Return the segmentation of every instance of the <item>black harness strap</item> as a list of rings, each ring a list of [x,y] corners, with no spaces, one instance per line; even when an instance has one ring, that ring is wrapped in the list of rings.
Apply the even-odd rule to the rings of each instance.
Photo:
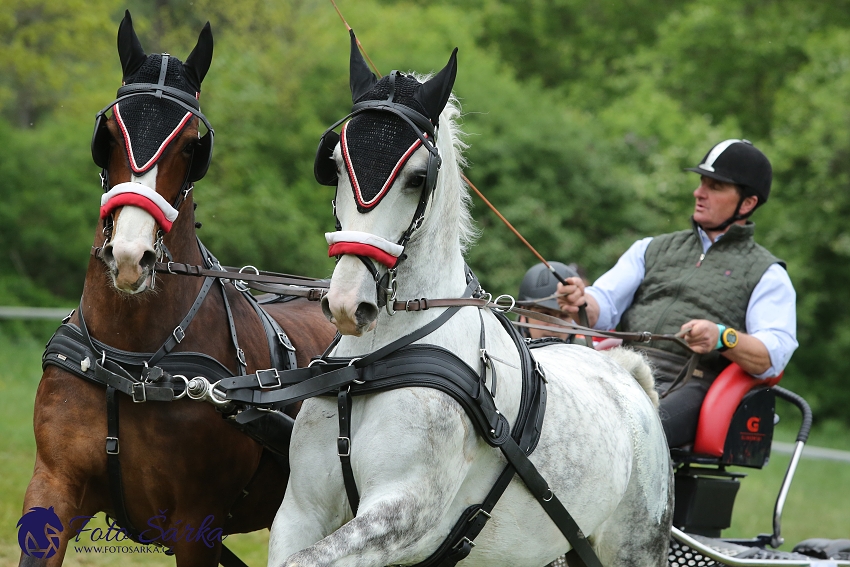
[[[185,337],[185,332],[191,322],[195,316],[216,279],[208,276],[205,280],[194,302],[189,311],[177,327],[173,330],[171,334],[147,363],[151,366],[156,365],[162,358],[173,350]]]
[[[227,318],[231,340],[236,352],[237,374],[242,375],[247,371],[247,363],[245,357],[244,351],[239,347],[235,324],[227,294],[226,283],[221,279],[217,280],[220,285],[221,292]]]
[[[359,505],[359,494],[350,461],[351,449],[351,434],[350,430],[351,412],[351,401],[350,386],[340,388],[338,395],[339,436],[337,440],[338,455],[340,459],[345,490],[353,515],[356,516]]]
[[[107,435],[106,439],[107,471],[109,479],[109,490],[114,509],[115,519],[118,524],[124,528],[131,539],[138,541],[140,533],[133,525],[128,516],[124,498],[121,469],[119,454],[120,450],[119,437],[119,404],[116,398],[116,389],[107,385],[106,392],[107,414]]]

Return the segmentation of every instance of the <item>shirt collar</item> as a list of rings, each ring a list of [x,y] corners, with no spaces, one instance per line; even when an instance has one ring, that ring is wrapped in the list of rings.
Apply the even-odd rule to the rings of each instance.
[[[700,239],[704,253],[706,253],[711,246],[718,241],[723,237],[724,233],[718,235],[713,243],[710,238],[701,226],[697,225],[697,229]]]

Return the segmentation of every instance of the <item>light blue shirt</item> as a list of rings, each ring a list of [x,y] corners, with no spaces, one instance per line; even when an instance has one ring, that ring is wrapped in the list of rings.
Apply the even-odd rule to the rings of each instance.
[[[772,264],[765,272],[753,291],[749,301],[746,316],[746,333],[759,339],[766,347],[770,356],[771,366],[767,371],[755,377],[764,378],[776,376],[784,369],[798,345],[796,338],[796,294],[786,270],[778,264]],[[653,237],[648,237],[634,243],[620,258],[614,267],[597,279],[592,286],[586,289],[596,300],[600,308],[599,318],[594,327],[601,330],[615,328],[624,313],[632,303],[635,294],[645,276],[645,252]],[[700,227],[699,232],[704,252],[708,251],[713,242]]]

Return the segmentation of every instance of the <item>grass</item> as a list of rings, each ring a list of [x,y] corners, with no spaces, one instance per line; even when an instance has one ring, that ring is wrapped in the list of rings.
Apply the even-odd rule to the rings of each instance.
[[[43,342],[32,339],[11,340],[0,333],[0,468],[0,565],[16,565],[19,557],[16,526],[21,513],[24,492],[31,476],[35,453],[32,429],[33,400],[41,373],[40,362]],[[797,542],[810,537],[847,538],[850,530],[850,463],[803,459],[800,463],[785,508],[782,533],[788,543],[782,549],[789,549]],[[774,453],[770,463],[761,471],[749,471],[749,476],[743,480],[736,504],[732,527],[723,534],[730,537],[749,537],[772,531],[773,506],[790,457]],[[174,559],[160,554],[123,553],[119,555],[76,552],[71,549],[64,564],[70,567],[90,567],[117,564],[150,567],[175,565]],[[226,544],[251,566],[265,565],[268,531],[227,537]],[[826,423],[816,428],[809,439],[812,445],[850,450],[850,433],[838,423]],[[778,409],[782,418],[777,433],[777,440],[794,441],[798,419],[794,409],[783,403]],[[90,527],[104,526],[102,513]]]

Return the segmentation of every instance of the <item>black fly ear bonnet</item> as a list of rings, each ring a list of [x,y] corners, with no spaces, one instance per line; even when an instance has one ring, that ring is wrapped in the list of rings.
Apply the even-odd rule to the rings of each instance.
[[[387,193],[411,155],[422,145],[429,153],[423,188],[412,220],[397,242],[391,242],[377,235],[358,231],[343,231],[340,222],[336,217],[336,232],[326,234],[330,256],[355,255],[363,262],[376,281],[378,306],[390,305],[387,292],[393,289],[395,269],[405,257],[404,250],[413,232],[422,224],[430,195],[434,191],[441,160],[437,147],[437,132],[440,114],[448,102],[457,72],[457,48],[453,52],[448,63],[438,74],[423,84],[414,78],[395,71],[378,81],[361,55],[354,32],[350,30],[351,45],[350,68],[350,85],[353,103],[352,112],[328,128],[320,140],[314,164],[314,174],[319,184],[338,186],[338,174],[333,156],[336,145],[340,143],[344,165],[352,187],[358,211],[365,214],[374,209]],[[372,260],[387,266],[388,271],[381,277]],[[339,135],[333,130],[350,118]]]
[[[143,174],[153,167],[169,145],[196,115],[209,130],[196,144],[187,178],[190,183],[199,180],[206,174],[212,155],[214,132],[199,106],[201,83],[211,64],[213,42],[209,22],[202,30],[197,45],[184,63],[169,54],[146,55],[134,31],[129,11],[127,11],[118,31],[118,48],[123,70],[124,85],[118,90],[117,99],[98,113],[92,141],[92,155],[96,164],[104,169],[108,166],[110,148],[109,135],[104,116],[110,108],[122,134],[132,171],[136,174]]]
[[[317,181],[325,185],[336,185],[338,180],[333,155],[334,148],[340,143],[346,171],[351,183],[358,209],[362,213],[372,210],[382,199],[411,155],[423,144],[430,153],[425,185],[426,194],[434,190],[440,160],[436,145],[436,134],[440,113],[447,103],[456,74],[456,48],[445,68],[424,85],[412,77],[395,71],[379,81],[369,69],[358,49],[354,32],[351,31],[350,85],[354,104],[351,113],[328,129],[322,137],[318,148],[314,170]],[[351,117],[343,127],[340,136],[333,129]]]

